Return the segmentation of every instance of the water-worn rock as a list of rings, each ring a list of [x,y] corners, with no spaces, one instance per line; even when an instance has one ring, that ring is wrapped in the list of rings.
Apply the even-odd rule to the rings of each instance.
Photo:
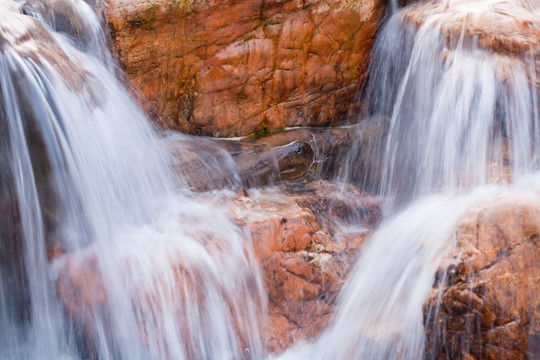
[[[364,224],[367,228],[345,234],[338,228],[348,220],[347,215],[335,210],[337,204],[342,205],[343,198],[338,195],[338,186],[321,180],[310,183],[301,183],[284,189],[268,189],[237,199],[237,217],[250,231],[253,241],[255,255],[261,264],[269,301],[269,320],[264,339],[270,352],[279,352],[289,347],[297,341],[313,339],[322,332],[335,309],[335,299],[353,263],[365,240],[380,220],[381,215],[379,202],[358,190],[349,193],[347,201],[363,203],[365,212],[372,212],[371,219],[368,215]]]
[[[512,69],[516,63],[526,61],[531,68],[536,69],[536,75],[529,74],[530,81],[536,78],[536,86],[540,95],[540,79],[538,75],[540,71],[540,7],[533,2],[519,1],[494,3],[490,1],[457,1],[450,3],[436,1],[422,3],[415,9],[405,14],[405,19],[417,26],[421,26],[428,15],[436,13],[445,13],[441,28],[441,34],[447,38],[449,43],[457,44],[463,33],[465,38],[473,38],[479,47],[487,49],[498,55],[497,58],[499,75],[502,81],[512,81]]]
[[[274,181],[295,179],[303,176],[309,171],[315,160],[313,148],[307,142],[296,140],[287,144],[270,148],[260,144],[244,144],[245,148],[253,150],[235,155],[239,169],[240,174],[244,184],[248,187],[266,185]]]
[[[374,190],[380,182],[381,162],[381,154],[383,154],[389,122],[382,118],[363,119],[364,120],[354,125],[325,128],[301,128],[271,133],[254,141],[255,143],[273,147],[282,146],[296,140],[308,143],[313,148],[315,157],[310,171],[324,179],[338,179],[342,181],[352,182],[363,189]]]
[[[372,229],[377,225],[381,215],[379,203],[373,198],[358,190],[350,192],[348,200],[364,206],[364,211],[372,211],[374,215],[366,217],[365,227],[345,233],[339,227],[347,223],[347,216],[339,211],[333,211],[334,222],[328,220],[328,214],[332,213],[333,199],[338,203],[343,200],[338,197],[339,186],[319,180],[315,182],[298,184],[295,192],[294,186],[283,186],[251,191],[250,196],[236,195],[229,209],[234,216],[236,223],[250,233],[255,257],[260,264],[264,283],[268,296],[268,320],[263,331],[264,341],[269,352],[280,352],[302,339],[313,339],[322,332],[335,308],[335,299],[345,279],[350,267]],[[102,278],[102,269],[98,266],[94,253],[85,250],[80,253],[67,254],[58,260],[57,292],[67,314],[83,336],[83,348],[91,354],[94,340],[97,335],[93,318],[97,314],[106,314],[108,297]],[[175,299],[183,299],[182,289],[188,289],[197,296],[197,287],[187,273],[182,271],[183,263],[181,251],[167,251],[171,266],[175,269],[174,282],[178,284],[180,293]],[[139,303],[143,311],[152,311],[144,307],[144,299],[152,298],[151,291],[134,283],[135,287],[128,292],[134,304]],[[208,250],[218,258],[225,258],[220,251],[221,244]],[[198,229],[193,235],[194,239],[200,237],[203,246],[209,246],[213,242],[205,243],[204,237]],[[139,330],[142,335],[147,333],[146,324],[139,323]],[[122,268],[130,269],[129,258],[122,258],[126,265]],[[240,333],[238,342],[245,344]],[[298,192],[307,187],[312,190]]]
[[[438,278],[442,284],[432,292],[425,308],[427,338],[426,351],[428,358],[439,359],[540,359],[540,261],[540,206],[537,197],[512,195],[483,202],[471,208],[459,225],[456,232],[457,248],[449,261],[447,277],[443,268]]]
[[[191,133],[219,136],[235,136],[299,125],[310,126],[330,125],[357,112],[356,93],[365,76],[369,53],[377,27],[383,15],[384,0],[310,0],[306,1],[290,0],[221,0],[217,1],[199,0],[102,0],[105,17],[109,23],[120,62],[132,84],[147,100],[147,109],[162,120],[167,127]]]
[[[182,176],[183,182],[192,189],[198,191],[206,191],[225,188],[258,187],[268,185],[278,181],[295,179],[303,176],[310,170],[315,160],[314,151],[311,145],[303,141],[296,140],[283,145],[272,147],[254,142],[242,141],[218,141],[208,138],[192,137],[194,138],[182,138],[180,142],[173,139],[166,140],[165,145],[174,156],[174,167]]]
[[[338,179],[342,181],[350,181],[360,185],[362,189],[370,190],[376,187],[380,178],[380,155],[384,142],[387,127],[384,121],[364,121],[356,125],[328,128],[301,128],[274,132],[261,137],[253,138],[249,137],[237,140],[171,135],[164,142],[165,147],[172,153],[175,162],[174,167],[182,176],[181,183],[197,191],[206,191],[226,188],[233,189],[265,186],[281,181],[296,179],[311,173],[323,179]]]

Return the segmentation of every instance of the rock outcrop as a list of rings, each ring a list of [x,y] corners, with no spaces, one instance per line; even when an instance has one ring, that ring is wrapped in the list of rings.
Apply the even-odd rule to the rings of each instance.
[[[299,340],[313,339],[322,332],[335,308],[335,299],[345,280],[349,270],[366,239],[381,220],[382,215],[379,203],[376,199],[350,185],[337,185],[322,180],[314,181],[300,180],[261,190],[254,190],[248,195],[236,195],[230,209],[237,224],[247,230],[253,243],[254,254],[261,267],[263,280],[268,296],[268,320],[262,336],[269,353],[281,352]],[[92,254],[68,253],[59,259],[57,289],[58,295],[67,313],[83,336],[85,349],[91,353],[95,336],[93,315],[104,311],[108,297],[97,260]],[[356,231],[345,232],[341,230],[345,225],[356,224],[361,219],[361,227]],[[182,256],[172,251],[169,257],[178,256],[170,264],[182,264]],[[177,281],[182,285],[184,273],[176,271]],[[150,295],[144,293],[133,301],[139,301]],[[359,217],[352,219],[349,214],[355,211]],[[329,221],[327,213],[332,213],[333,221]],[[146,325],[140,324],[142,334]]]
[[[337,230],[322,223],[311,208],[305,206],[305,200],[311,196],[301,195],[295,196],[269,190],[252,198],[238,198],[238,217],[251,232],[256,256],[262,267],[265,286],[267,290],[269,302],[269,320],[265,335],[265,341],[270,352],[279,352],[289,347],[297,341],[313,339],[322,332],[335,309],[335,299],[348,273],[351,264],[370,232],[366,231],[338,236],[329,232]],[[379,210],[377,203],[371,203],[372,207]]]
[[[540,207],[537,196],[514,195],[483,202],[471,208],[458,227],[456,234],[457,248],[447,268],[441,270],[437,287],[432,293],[425,308],[427,338],[426,349],[427,359],[540,359],[540,255]]]
[[[131,83],[147,100],[147,109],[167,127],[189,133],[229,137],[294,126],[327,126],[343,120],[357,111],[357,91],[366,74],[368,57],[375,33],[384,12],[384,0],[306,0],[221,0],[217,1],[199,0],[102,0],[105,17],[109,24],[120,62]]]

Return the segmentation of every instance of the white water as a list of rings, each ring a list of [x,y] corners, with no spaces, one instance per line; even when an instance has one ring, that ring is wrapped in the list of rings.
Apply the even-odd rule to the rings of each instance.
[[[231,359],[264,357],[260,334],[265,303],[259,272],[245,237],[220,208],[227,199],[227,193],[201,201],[186,191],[178,192],[167,154],[159,148],[153,129],[113,76],[114,68],[104,46],[104,37],[90,8],[82,0],[24,3],[25,10],[47,26],[38,28],[35,20],[19,14],[20,6],[12,0],[0,0],[0,36],[7,40],[1,45],[0,76],[0,168],[0,210],[5,214],[0,231],[2,246],[14,239],[16,244],[2,251],[0,271],[0,359],[81,359],[93,354],[100,359]],[[455,226],[466,209],[476,201],[512,190],[505,186],[483,185],[493,178],[519,177],[537,170],[538,148],[538,102],[528,80],[537,76],[528,57],[516,63],[478,48],[473,39],[459,38],[448,44],[439,33],[445,14],[435,13],[417,30],[402,23],[403,13],[395,13],[379,36],[372,63],[371,116],[387,117],[390,130],[385,148],[381,195],[390,198],[389,215],[359,259],[341,295],[335,320],[317,342],[297,348],[282,356],[286,359],[422,359],[424,340],[422,306],[443,255],[451,248]],[[73,294],[65,315],[54,285],[72,281],[80,292]],[[53,31],[55,11],[65,11],[77,36],[69,36]],[[456,11],[485,11],[489,0],[476,7],[456,2]],[[64,253],[49,263],[48,251],[58,248]],[[501,81],[500,68],[507,68],[510,80]],[[504,143],[511,150],[505,156]]]
[[[306,359],[423,359],[424,343],[423,304],[434,283],[435,275],[442,257],[453,245],[452,235],[460,218],[470,205],[483,199],[499,194],[503,191],[493,186],[479,189],[465,196],[457,196],[450,194],[441,194],[419,199],[411,204],[402,212],[382,223],[359,259],[340,295],[338,311],[329,328],[314,344],[302,345],[279,358],[283,360]]]
[[[52,359],[97,357],[101,359],[183,359],[187,358],[234,359],[245,357],[262,358],[261,330],[265,301],[257,265],[247,238],[219,207],[227,201],[226,193],[214,201],[193,199],[189,192],[176,190],[169,157],[159,146],[157,137],[147,120],[115,78],[99,22],[88,5],[81,0],[20,3],[2,0],[0,4],[0,35],[2,39],[0,65],[0,124],[2,212],[7,215],[3,220],[0,242],[5,248],[0,265],[0,359]],[[53,31],[55,13],[64,10],[77,37]],[[65,313],[56,295],[55,282],[76,284],[72,294],[64,289]],[[62,254],[49,263],[48,254],[60,248]],[[23,9],[34,18],[20,14]]]
[[[512,65],[511,84],[508,88],[497,79],[497,69],[504,65],[478,49],[464,50],[461,43],[451,58],[442,63],[433,63],[433,59],[425,59],[421,49],[414,49],[411,61],[412,66],[408,68],[398,95],[395,109],[392,115],[390,133],[387,144],[384,174],[382,186],[385,194],[411,198],[438,188],[452,189],[475,186],[486,183],[492,177],[502,177],[504,173],[504,145],[508,143],[510,155],[508,169],[514,177],[528,173],[537,166],[538,152],[538,142],[535,135],[538,131],[537,119],[534,114],[533,101],[534,92],[529,88],[526,68],[520,64]],[[424,46],[436,48],[439,41],[433,43],[433,30],[421,29],[417,41],[424,42]],[[444,70],[439,73],[433,65],[442,66]],[[498,117],[504,118],[504,124],[500,124]],[[428,78],[435,75],[435,79]]]
[[[540,153],[538,103],[536,85],[537,70],[530,54],[516,54],[511,59],[480,48],[474,40],[463,35],[447,40],[442,26],[459,12],[468,15],[490,10],[497,2],[486,0],[479,5],[474,2],[441,2],[438,10],[427,15],[418,30],[403,19],[414,6],[400,10],[391,17],[379,35],[372,57],[371,82],[366,94],[369,101],[368,115],[375,118],[386,117],[390,123],[385,145],[380,193],[387,199],[389,217],[383,222],[358,260],[338,300],[337,312],[329,327],[316,342],[299,346],[280,356],[281,360],[298,359],[420,359],[424,357],[425,331],[423,321],[423,304],[434,283],[436,273],[445,255],[453,248],[453,237],[457,225],[469,206],[486,198],[514,192],[529,191],[534,197],[540,183],[540,175],[536,174]],[[517,13],[532,16],[540,10],[540,3],[514,3],[504,6]],[[515,181],[531,173],[527,188],[504,185],[485,185],[490,182]],[[354,164],[354,155],[344,163]]]

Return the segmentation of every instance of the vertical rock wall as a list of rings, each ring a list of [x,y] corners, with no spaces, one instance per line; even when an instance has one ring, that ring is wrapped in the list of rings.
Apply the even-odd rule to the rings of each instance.
[[[120,62],[131,83],[147,101],[147,109],[167,127],[189,133],[219,136],[235,136],[294,126],[327,126],[352,116],[359,110],[356,102],[359,86],[365,78],[369,54],[384,8],[382,0],[185,0],[146,0],[142,1],[104,0],[105,18],[109,23]]]

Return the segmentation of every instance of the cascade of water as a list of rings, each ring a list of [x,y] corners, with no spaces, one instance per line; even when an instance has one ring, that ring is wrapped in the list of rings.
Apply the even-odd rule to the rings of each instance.
[[[339,299],[338,311],[327,331],[313,344],[303,345],[283,355],[282,359],[314,358],[319,359],[419,359],[424,357],[423,303],[434,282],[436,271],[445,255],[452,247],[452,236],[459,221],[469,206],[483,198],[509,191],[505,186],[484,185],[495,180],[513,180],[538,170],[539,148],[539,131],[535,60],[529,52],[508,57],[482,48],[462,30],[454,34],[447,30],[455,12],[467,14],[485,11],[495,2],[487,0],[483,2],[443,2],[432,12],[421,17],[421,25],[410,20],[418,5],[407,7],[395,13],[381,30],[373,52],[366,98],[369,105],[366,112],[371,119],[386,118],[390,128],[383,144],[374,146],[375,151],[384,147],[379,195],[387,198],[389,218],[383,222],[360,257]],[[515,12],[529,14],[540,11],[538,4],[515,2]],[[351,175],[357,155],[354,151],[342,173],[343,178]],[[462,28],[465,28],[468,15],[463,16]]]
[[[452,235],[461,217],[470,205],[504,191],[493,186],[479,189],[466,195],[441,194],[424,198],[414,202],[406,209],[382,224],[364,250],[340,295],[338,311],[329,328],[314,344],[302,345],[279,358],[283,360],[289,360],[309,358],[329,360],[336,359],[422,359],[424,350],[423,303],[434,282],[434,277],[442,256],[451,248],[453,242]]]
[[[0,173],[0,246],[0,359],[51,359],[96,357],[100,359],[142,359],[167,358],[182,359],[192,357],[234,359],[244,357],[262,357],[260,328],[265,299],[257,266],[245,236],[217,205],[192,199],[187,191],[178,193],[167,154],[161,149],[154,131],[144,116],[115,78],[99,22],[87,4],[79,0],[16,3],[9,0],[0,1]],[[75,32],[68,37],[52,29]]]
[[[379,193],[394,200],[389,204],[400,205],[423,194],[446,189],[470,188],[498,178],[511,178],[525,174],[538,167],[538,111],[535,62],[531,54],[497,55],[478,46],[476,39],[462,33],[452,33],[448,28],[456,11],[473,14],[490,8],[487,0],[482,6],[478,4],[474,6],[455,2],[440,4],[439,10],[424,17],[421,25],[410,19],[416,8],[412,6],[394,14],[381,31],[373,51],[370,67],[370,80],[365,95],[366,113],[370,117],[387,119],[389,130],[384,142],[382,154],[378,153],[381,143],[374,146],[372,157],[383,156]],[[357,155],[354,151],[345,161],[341,177],[348,178]],[[467,27],[465,15],[462,27]],[[372,183],[377,181],[366,179]]]
[[[405,201],[438,188],[452,189],[475,186],[486,183],[490,177],[503,177],[503,160],[508,160],[507,169],[517,176],[537,167],[537,147],[534,100],[536,91],[529,84],[527,67],[522,63],[506,64],[507,59],[488,54],[473,43],[465,44],[462,37],[454,50],[448,50],[440,39],[441,20],[436,18],[425,22],[417,34],[409,65],[400,84],[391,118],[383,171],[382,194],[401,198],[396,201]],[[499,76],[506,68],[510,74],[506,84]],[[511,151],[511,158],[505,159],[505,150]],[[446,52],[446,58],[440,56]]]
[[[261,327],[265,304],[258,267],[244,235],[220,208],[228,194],[198,202],[186,190],[178,192],[167,154],[160,147],[153,129],[114,77],[114,65],[106,49],[102,30],[90,7],[82,0],[28,1],[0,0],[0,213],[0,350],[1,359],[115,359],[262,358]],[[387,197],[390,211],[410,205],[384,222],[363,253],[340,298],[339,311],[327,332],[317,342],[286,353],[282,358],[365,359],[414,359],[423,357],[422,305],[443,256],[452,245],[452,233],[462,214],[474,202],[507,190],[485,184],[494,178],[516,178],[537,169],[540,152],[535,60],[529,56],[516,59],[488,52],[464,34],[446,35],[443,24],[450,11],[482,12],[490,0],[471,6],[462,2],[448,2],[424,18],[421,27],[410,23],[407,15],[414,7],[395,12],[380,34],[372,57],[368,115],[374,119],[387,119],[388,131],[384,145],[373,145],[374,150],[384,149],[380,195]],[[519,3],[520,12],[537,11],[537,2]],[[353,174],[354,158],[349,158],[342,176]],[[233,173],[229,186],[241,180]]]

